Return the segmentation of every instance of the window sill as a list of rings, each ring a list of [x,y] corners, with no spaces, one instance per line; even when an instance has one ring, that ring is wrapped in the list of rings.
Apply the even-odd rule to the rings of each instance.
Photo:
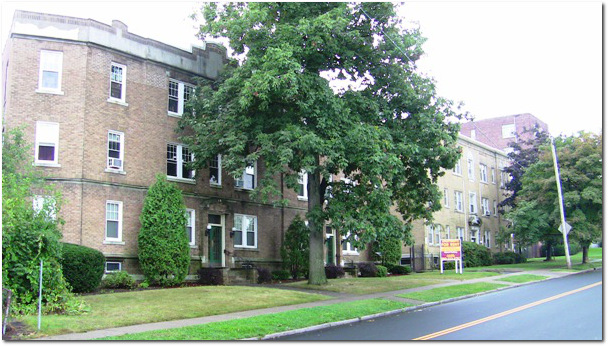
[[[253,191],[254,189],[247,188],[241,187],[235,187],[235,190],[238,191]]]
[[[171,176],[167,176],[167,180],[170,181],[195,185],[196,183],[195,179],[191,179],[181,178]]]
[[[36,93],[45,94],[59,95],[62,96],[66,94],[64,92],[60,90],[44,89],[36,89],[35,91]]]
[[[106,168],[105,171],[107,173],[112,173],[117,174],[126,175],[126,172],[122,170],[118,170]]]
[[[189,244],[190,249],[197,249],[197,248],[196,244]]]
[[[234,250],[245,251],[252,251],[259,252],[260,250],[256,247],[250,247],[236,246],[235,244],[234,249]]]
[[[222,185],[220,184],[210,183],[210,187],[213,188],[219,189],[223,189]]]
[[[42,167],[47,167],[60,168],[61,166],[60,164],[56,163],[37,162],[36,162],[32,165]]]
[[[180,119],[182,118],[182,114],[169,112],[166,114],[170,117],[176,118],[180,118]]]
[[[342,254],[346,256],[358,256],[359,254],[359,252],[345,251],[343,251]]]
[[[129,104],[119,99],[109,98],[108,97],[107,102],[111,103],[116,104],[127,107],[128,105]]]
[[[102,244],[107,245],[125,245],[125,242],[123,241],[118,241],[104,240],[102,243]]]
[[[296,198],[300,201],[308,201],[308,197],[305,197],[299,196]]]

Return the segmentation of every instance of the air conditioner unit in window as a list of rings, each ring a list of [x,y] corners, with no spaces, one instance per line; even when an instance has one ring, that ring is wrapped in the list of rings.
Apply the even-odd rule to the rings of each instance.
[[[122,169],[122,160],[114,158],[109,158],[108,160],[108,164],[109,168],[114,169]]]
[[[491,215],[490,211],[485,211],[485,216],[490,216]]]

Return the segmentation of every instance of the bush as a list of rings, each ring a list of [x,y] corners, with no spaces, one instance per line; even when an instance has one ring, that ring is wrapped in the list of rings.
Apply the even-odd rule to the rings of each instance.
[[[221,269],[217,268],[201,268],[197,271],[198,277],[198,282],[204,285],[223,285],[224,281]]]
[[[555,244],[551,246],[552,250],[552,255],[555,256],[565,256],[565,249],[563,245],[564,244]],[[570,255],[574,255],[580,252],[581,248],[579,244],[577,243],[570,243],[569,241],[569,251]],[[546,245],[541,246],[541,257],[546,257]]]
[[[482,245],[471,242],[462,242],[463,254],[463,263],[464,267],[469,267],[488,266],[492,265],[492,257],[490,249],[489,249]]]
[[[376,276],[379,277],[386,277],[388,273],[388,271],[386,267],[381,265],[377,265],[376,268],[377,268],[377,272]]]
[[[104,272],[105,262],[105,258],[100,251],[87,247],[74,244],[63,243],[63,255],[60,261],[63,269],[63,274],[65,279],[71,286],[73,292],[78,293],[92,292],[100,285]]]
[[[325,267],[325,272],[327,279],[333,279],[340,278],[344,277],[345,273],[344,269],[340,266],[332,265],[334,264],[330,264]]]
[[[371,262],[362,262],[357,265],[361,274],[361,277],[377,277],[377,268],[375,264]]]
[[[508,251],[505,252],[493,253],[493,260],[494,264],[510,264],[525,263],[526,259],[523,255]]]
[[[131,289],[135,287],[135,280],[125,271],[119,271],[108,274],[103,278],[102,283],[102,287],[112,289]]]
[[[309,261],[309,230],[298,214],[292,222],[286,231],[284,241],[281,247],[280,252],[283,263],[283,268],[291,273],[293,279],[296,279],[301,276],[307,276]]]
[[[258,284],[271,283],[272,279],[272,276],[270,270],[266,268],[257,268],[258,276]]]
[[[412,271],[411,267],[398,265],[394,265],[396,266],[392,266],[389,271],[391,274],[398,275],[407,275],[411,273]]]
[[[140,266],[148,282],[153,285],[168,286],[174,286],[183,282],[188,272],[190,264],[190,251],[189,242],[185,231],[187,219],[185,213],[186,211],[181,192],[174,184],[168,182],[165,176],[158,175],[155,184],[150,187],[144,200],[144,205],[140,215],[141,229],[138,238],[138,255]]]
[[[400,239],[396,238],[385,238],[383,239],[379,239],[373,243],[372,250],[375,255],[376,259],[381,262],[382,265],[388,268],[389,265],[394,265],[400,261],[402,254],[402,247],[403,243]]]
[[[272,271],[272,279],[278,281],[283,280],[287,280],[291,278],[291,275],[289,271],[285,270],[274,270],[276,271]]]

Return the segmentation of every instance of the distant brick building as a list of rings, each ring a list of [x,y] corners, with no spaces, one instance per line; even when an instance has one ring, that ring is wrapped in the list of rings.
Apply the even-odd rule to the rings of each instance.
[[[528,113],[485,119],[464,123],[461,126],[461,134],[495,148],[508,152],[510,151],[509,144],[512,142],[517,142],[521,140],[526,140],[531,138],[529,133],[524,133],[524,129],[533,129],[536,125],[548,132],[548,125],[534,116]]]

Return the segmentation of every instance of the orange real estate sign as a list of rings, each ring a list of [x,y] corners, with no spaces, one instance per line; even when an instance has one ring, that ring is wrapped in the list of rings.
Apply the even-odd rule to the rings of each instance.
[[[443,239],[441,242],[441,259],[446,260],[460,260],[462,256],[461,255],[461,242],[458,238],[458,240]]]

